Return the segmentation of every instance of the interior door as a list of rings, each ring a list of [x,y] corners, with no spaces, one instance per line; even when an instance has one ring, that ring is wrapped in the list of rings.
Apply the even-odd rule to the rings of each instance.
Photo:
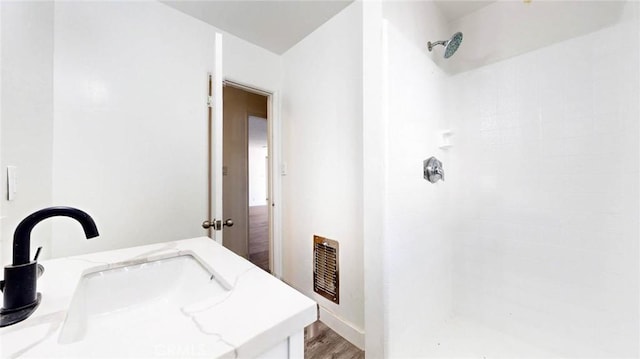
[[[210,161],[209,168],[209,215],[207,220],[203,223],[203,227],[209,229],[209,236],[222,245],[223,243],[223,233],[222,228],[226,225],[232,225],[232,219],[223,220],[223,146],[223,103],[222,40],[222,34],[216,32],[215,41],[214,70],[210,77],[209,86],[209,109],[210,117],[209,136],[210,140],[209,145],[209,157]]]

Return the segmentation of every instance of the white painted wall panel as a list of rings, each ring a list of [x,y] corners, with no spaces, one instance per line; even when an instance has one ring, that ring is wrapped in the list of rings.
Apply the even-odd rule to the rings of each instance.
[[[386,177],[380,174],[385,173],[387,164],[386,131],[388,105],[384,96],[387,87],[384,68],[386,61],[386,56],[384,28],[386,24],[382,20],[382,2],[364,2],[363,7],[363,165],[363,257],[365,310],[365,351],[369,357],[384,358],[388,340],[385,323],[388,316],[385,307],[386,297],[384,293],[386,278],[384,267],[384,234],[386,227]]]
[[[267,120],[259,117],[249,116],[248,123],[248,135],[249,139],[248,146],[249,196],[249,206],[263,206],[267,205],[267,199],[268,195],[267,188],[267,159],[268,155],[267,140]]]
[[[199,224],[206,218],[207,144],[207,123],[206,104],[207,74],[213,67],[213,39],[215,28],[160,3],[146,2],[142,3],[57,3],[55,23],[55,71],[54,202],[74,205],[85,209],[96,217],[102,236],[96,240],[85,241],[75,223],[56,223],[55,256],[197,236],[205,233]],[[280,57],[228,34],[223,39],[225,76],[277,91],[280,79]]]
[[[80,227],[70,221],[56,221],[54,229],[54,257],[198,236],[205,233],[200,224],[207,212],[207,123],[206,100],[207,76],[213,65],[214,29],[160,3],[57,3],[55,10],[54,124],[53,195],[54,203],[76,206],[89,212],[96,220],[102,236],[90,241],[84,240]]]
[[[283,212],[284,280],[318,302],[337,318],[332,328],[360,347],[364,346],[363,250],[362,225],[362,4],[354,3],[330,20],[283,55],[284,73],[282,111],[283,161],[287,164],[288,172],[282,179],[284,207]],[[312,269],[312,250],[314,233],[340,242],[340,304],[336,305],[313,292]]]
[[[2,223],[0,264],[8,264],[11,260],[12,246],[14,229],[22,218],[36,210],[51,204],[52,196],[52,186],[51,175],[52,171],[53,85],[53,18],[54,4],[49,2],[1,2],[1,9],[1,69],[0,81],[2,107],[0,112],[1,128],[0,194]],[[50,256],[51,224],[43,223],[34,228],[32,247],[43,246],[42,258]],[[17,166],[17,191],[15,200],[7,202],[6,183],[6,165]]]

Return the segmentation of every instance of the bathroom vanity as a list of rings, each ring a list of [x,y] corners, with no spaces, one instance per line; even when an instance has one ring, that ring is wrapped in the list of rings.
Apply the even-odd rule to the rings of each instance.
[[[38,281],[37,289],[42,295],[42,300],[36,311],[26,320],[0,329],[0,351],[3,358],[27,357],[183,357],[234,358],[302,358],[304,354],[304,327],[316,320],[316,305],[313,301],[207,237],[196,238],[57,259],[42,262],[45,271]]]

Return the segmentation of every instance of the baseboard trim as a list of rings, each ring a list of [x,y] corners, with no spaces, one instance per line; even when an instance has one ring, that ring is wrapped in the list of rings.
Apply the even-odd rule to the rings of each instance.
[[[364,331],[357,328],[352,324],[339,317],[325,308],[321,306],[319,308],[319,320],[340,335],[360,349],[364,351],[365,337]]]

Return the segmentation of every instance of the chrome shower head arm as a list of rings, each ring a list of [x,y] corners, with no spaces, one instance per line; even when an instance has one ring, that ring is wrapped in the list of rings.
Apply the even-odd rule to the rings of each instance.
[[[446,46],[449,40],[442,40],[442,41],[428,42],[428,50],[431,51],[432,51],[433,47],[437,45],[441,45]]]

